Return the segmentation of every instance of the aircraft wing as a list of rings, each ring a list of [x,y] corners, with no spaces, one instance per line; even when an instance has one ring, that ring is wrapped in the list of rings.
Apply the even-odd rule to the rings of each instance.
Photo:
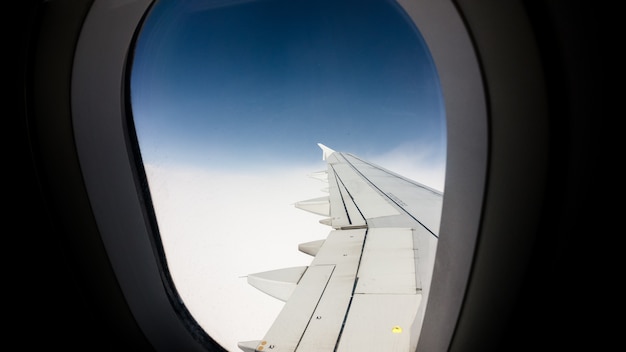
[[[283,269],[249,275],[248,283],[266,293],[287,302],[262,340],[239,342],[239,348],[246,352],[263,351],[414,351],[418,340],[429,288],[437,243],[442,202],[442,193],[347,153],[337,152],[319,143],[328,170],[311,175],[328,183],[327,196],[296,203],[296,207],[324,216],[320,222],[333,227],[325,240],[299,244],[299,250],[315,257],[309,266]]]

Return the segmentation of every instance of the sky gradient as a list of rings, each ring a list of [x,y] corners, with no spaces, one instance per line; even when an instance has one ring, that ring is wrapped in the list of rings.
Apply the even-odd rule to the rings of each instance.
[[[321,142],[337,150],[357,153],[366,158],[388,152],[399,145],[415,144],[437,146],[431,152],[434,159],[445,157],[445,122],[442,97],[434,64],[418,31],[395,2],[382,0],[337,1],[333,0],[310,1],[260,0],[256,1],[159,1],[149,15],[137,43],[132,71],[131,94],[135,122],[144,158],[149,161],[166,158],[177,163],[210,165],[216,167],[236,168],[243,163],[291,163],[311,159],[317,152],[316,143]]]
[[[325,168],[318,142],[339,151],[351,153],[434,188],[443,191],[446,148],[445,110],[434,63],[418,30],[394,0],[261,0],[253,1],[157,1],[147,17],[139,35],[132,60],[130,97],[134,122],[166,257],[177,291],[200,326],[229,351],[238,351],[237,341],[261,339],[284,304],[246,284],[246,274],[309,264],[312,258],[297,251],[297,244],[325,238],[331,228],[318,223],[320,217],[294,208],[294,202],[323,196],[321,182],[306,176]]]

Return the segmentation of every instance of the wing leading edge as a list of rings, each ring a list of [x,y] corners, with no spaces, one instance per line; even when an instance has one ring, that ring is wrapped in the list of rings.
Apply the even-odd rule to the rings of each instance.
[[[442,202],[442,193],[347,153],[337,152],[319,143],[328,170],[311,175],[328,183],[327,196],[296,203],[296,207],[326,217],[319,222],[333,227],[326,239],[300,244],[299,250],[315,257],[309,266],[283,269],[249,275],[248,283],[262,291],[286,302],[278,316],[262,340],[241,342],[238,347],[245,352],[268,351],[414,351],[418,341],[429,290],[438,236]]]

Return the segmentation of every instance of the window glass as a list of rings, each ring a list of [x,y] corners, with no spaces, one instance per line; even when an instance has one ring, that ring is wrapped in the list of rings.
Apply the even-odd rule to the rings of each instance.
[[[277,0],[241,1],[157,1],[145,21],[136,43],[131,72],[131,105],[136,132],[168,266],[177,291],[200,326],[228,350],[237,351],[237,341],[263,337],[285,303],[257,291],[246,283],[246,274],[311,263],[311,257],[298,251],[297,244],[326,238],[330,228],[318,223],[319,217],[295,208],[294,202],[322,196],[322,183],[306,175],[326,169],[317,142],[339,151],[350,152],[407,177],[443,191],[446,148],[445,112],[436,69],[419,31],[395,1]]]

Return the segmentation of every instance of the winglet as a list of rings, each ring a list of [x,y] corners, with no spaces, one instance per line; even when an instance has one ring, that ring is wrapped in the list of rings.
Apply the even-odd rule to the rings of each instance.
[[[320,143],[317,143],[320,148],[321,148],[323,152],[323,156],[322,160],[326,160],[328,156],[329,156],[335,152],[334,150]]]

